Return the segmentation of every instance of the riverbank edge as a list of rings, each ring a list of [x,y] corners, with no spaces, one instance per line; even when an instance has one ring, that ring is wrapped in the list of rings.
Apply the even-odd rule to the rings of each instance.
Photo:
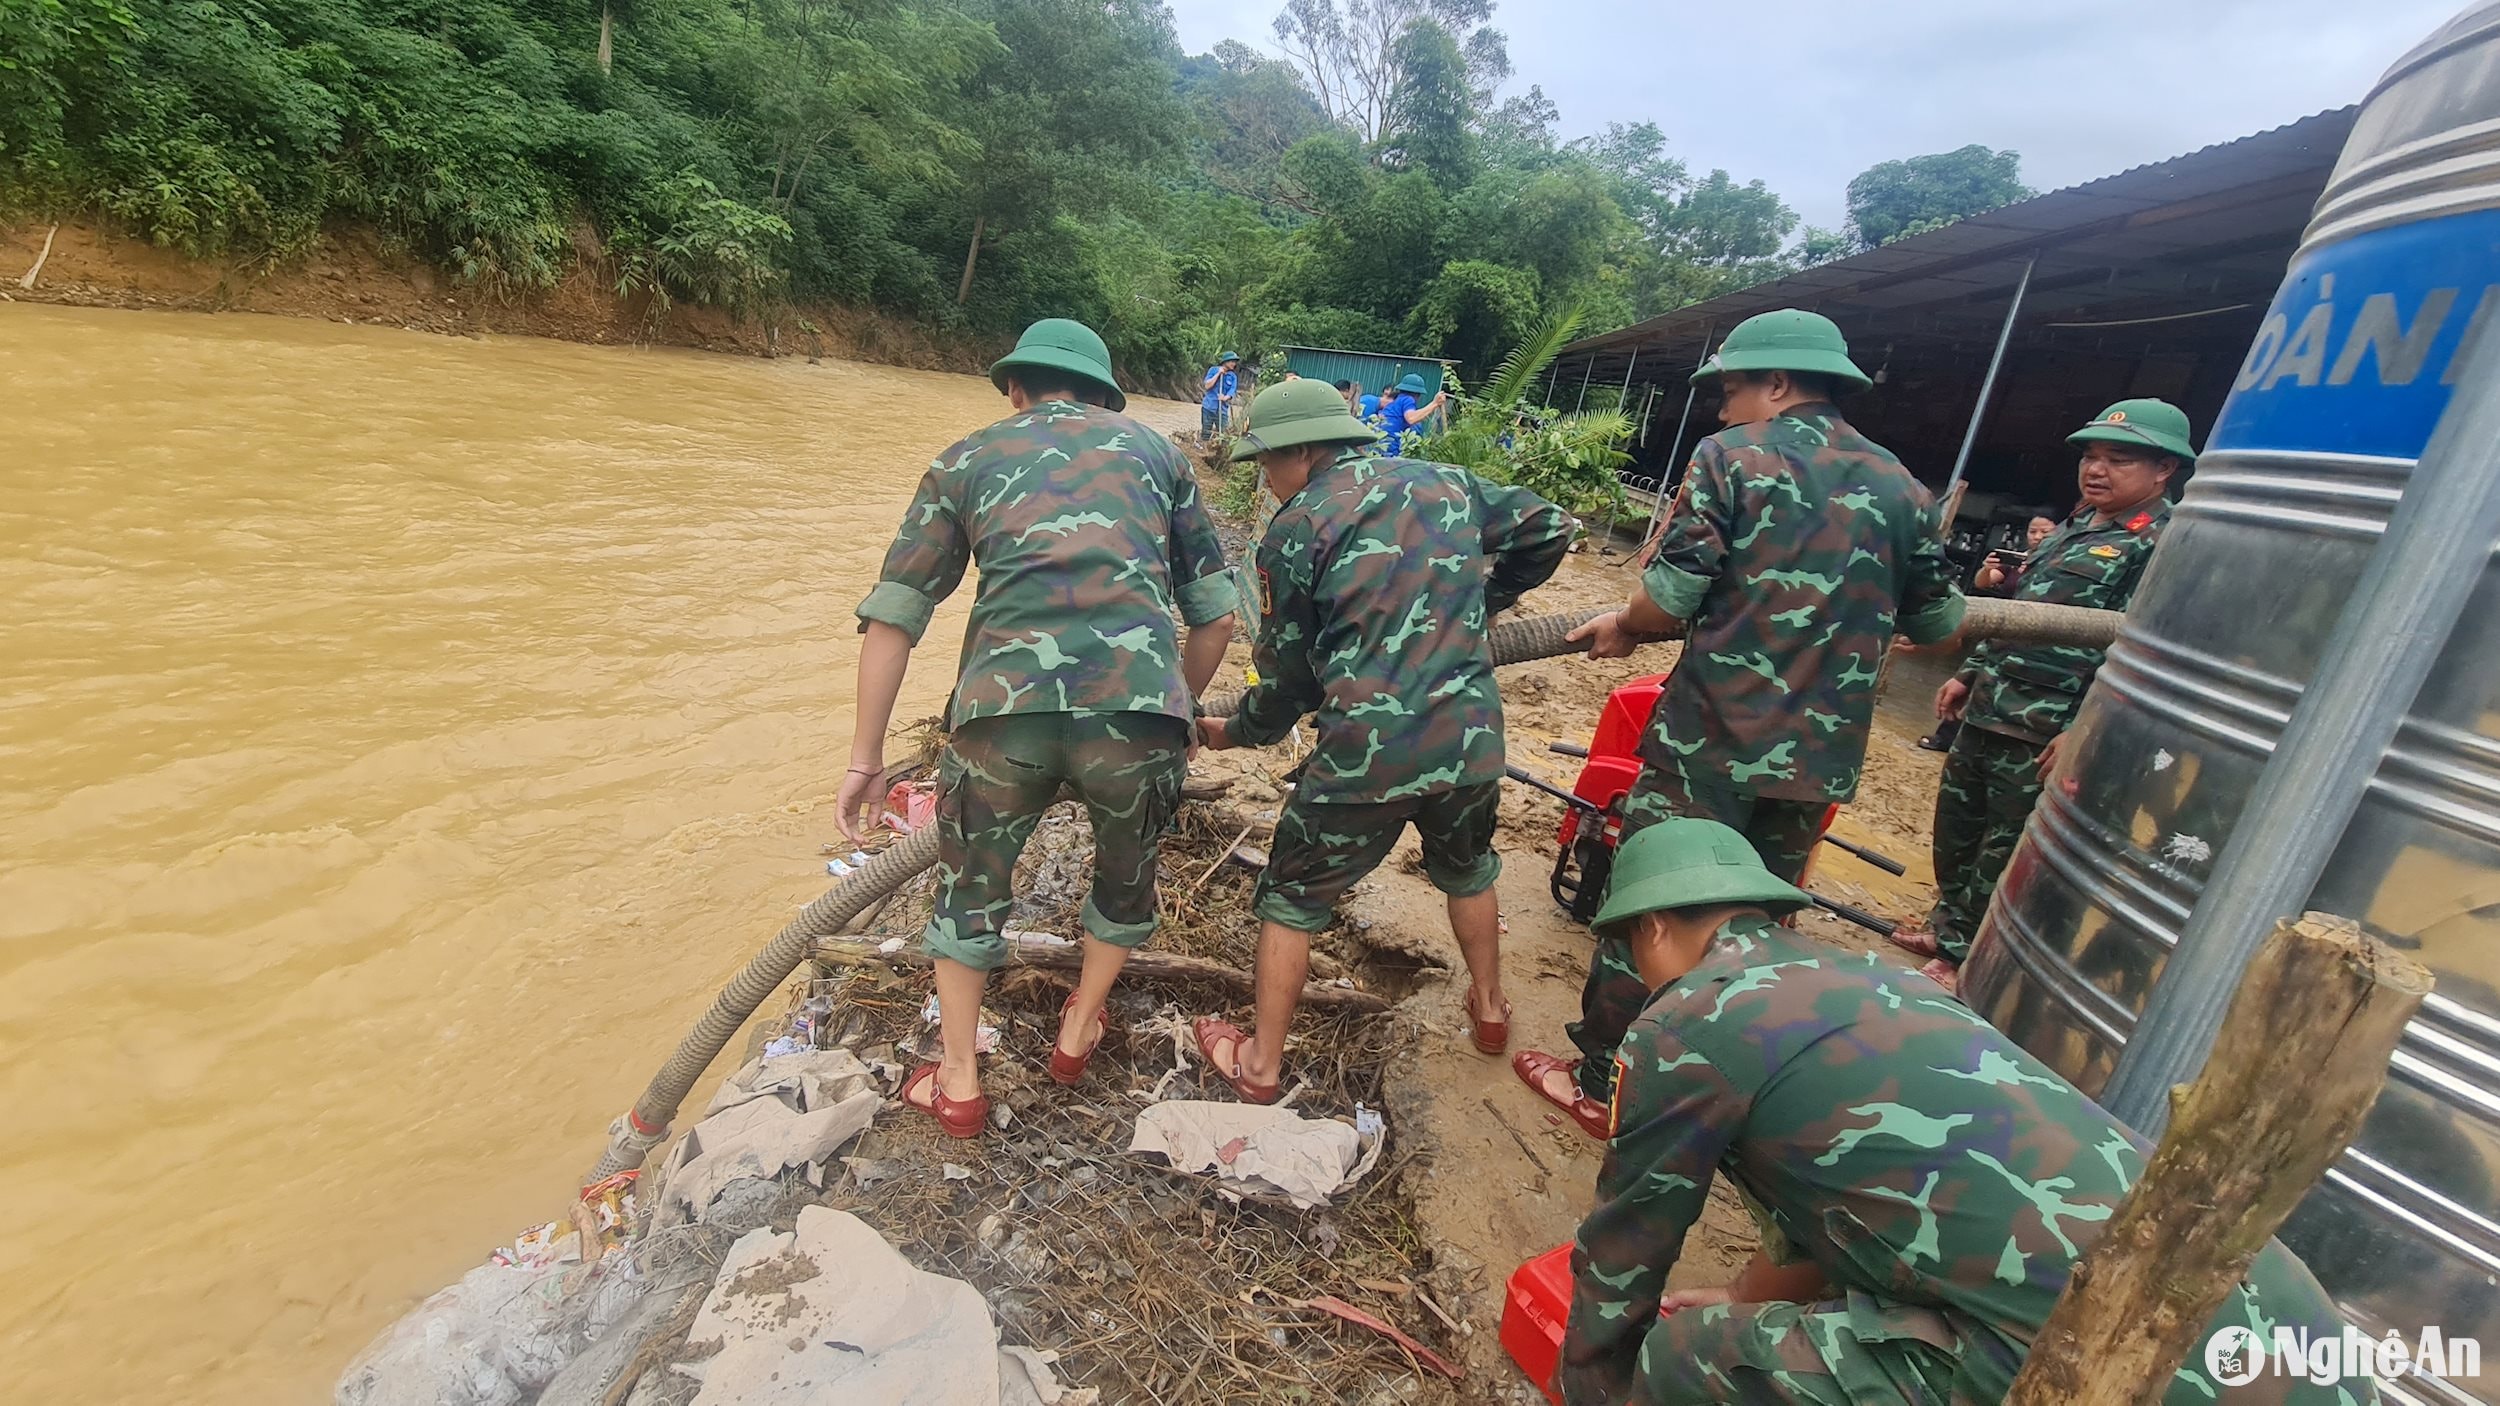
[[[665,346],[756,357],[792,356],[860,361],[914,369],[980,374],[1013,343],[1011,338],[948,332],[876,310],[825,304],[793,305],[783,310],[776,333],[759,321],[735,318],[719,309],[678,303],[655,318],[649,293],[619,294],[596,248],[578,248],[571,270],[551,289],[508,296],[491,292],[393,245],[369,226],[328,227],[302,252],[274,262],[197,259],[90,221],[16,223],[0,230],[0,300],[76,306],[279,315],[460,336],[518,335],[603,345]],[[18,282],[40,259],[41,269],[31,290]]]

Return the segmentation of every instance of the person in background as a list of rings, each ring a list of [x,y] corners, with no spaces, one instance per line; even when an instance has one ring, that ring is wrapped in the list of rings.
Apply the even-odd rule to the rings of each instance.
[[[883,808],[884,741],[913,648],[970,563],[979,568],[939,771],[937,886],[923,944],[934,960],[943,1053],[910,1073],[899,1095],[959,1139],[976,1136],[989,1116],[975,1054],[986,975],[1006,958],[1013,869],[1040,816],[1069,785],[1088,807],[1095,846],[1093,889],[1083,910],[1083,963],[1048,1062],[1056,1082],[1078,1083],[1105,1029],[1104,1003],[1129,954],[1155,930],[1158,840],[1178,805],[1197,703],[1231,637],[1236,590],[1190,464],[1164,435],[1126,416],[1102,338],[1080,323],[1050,318],[1033,324],[990,372],[1014,413],[942,452],[924,475],[874,587],[856,609],[862,630],[852,762],[838,792],[838,824],[856,844],[863,817]],[[1175,637],[1174,610],[1189,628],[1185,644]]]
[[[1234,458],[1256,458],[1279,508],[1256,553],[1261,613],[1253,683],[1232,719],[1202,719],[1201,742],[1211,749],[1279,742],[1315,708],[1316,746],[1283,811],[1252,901],[1261,926],[1256,963],[1254,1034],[1209,1016],[1196,1022],[1197,1041],[1210,1066],[1250,1103],[1278,1098],[1286,1036],[1307,975],[1310,936],[1327,926],[1342,895],[1383,861],[1411,823],[1419,834],[1424,874],[1446,897],[1450,927],[1470,975],[1465,1005],[1475,1047],[1496,1056],[1506,1048],[1509,1013],[1499,970],[1499,858],[1492,849],[1505,763],[1502,707],[1492,670],[1488,622],[1557,570],[1575,528],[1570,515],[1530,491],[1488,483],[1461,468],[1376,455],[1372,435],[1327,388],[1307,382],[1262,390]]]
[[[1358,382],[1355,412],[1357,418],[1377,432],[1385,427],[1381,412],[1383,399],[1380,395],[1363,393]]]
[[[2007,560],[2002,552],[1992,552],[1974,577],[1974,592],[1995,596],[2010,597],[2013,593],[2011,581],[2021,564]],[[1922,749],[1937,752],[1949,752],[1961,726],[1960,719],[1942,719],[1930,734],[1919,739],[1916,745]],[[2034,514],[2026,525],[2024,553],[2036,551],[2058,525],[2056,518],[2045,514]]]
[[[1348,413],[1359,416],[1358,405],[1361,393],[1360,384],[1349,379],[1342,379],[1335,382],[1334,386],[1345,401]]]
[[[1557,1377],[1565,1406],[1723,1402],[1871,1406],[2002,1401],[2067,1283],[2144,1170],[2150,1148],[2066,1080],[1922,978],[1780,926],[1809,897],[1764,869],[1752,845],[1724,825],[1691,819],[1662,822],[1624,841],[1596,927],[1629,951],[1648,997],[1623,1042],[1609,1120],[1610,1146],[1572,1256],[1574,1291]],[[2278,1242],[2268,1241],[2205,1327],[2208,1339],[2235,1328],[2341,1334],[2339,1311],[2306,1267]],[[1729,1180],[1759,1227],[1761,1249],[1726,1288],[1665,1289],[1718,1178]],[[2230,1387],[2206,1378],[2201,1343],[2157,1398],[2167,1406],[2366,1406],[2376,1395],[2367,1380],[2320,1385],[2293,1371]]]
[[[1829,318],[1787,308],[1745,319],[1691,378],[1718,384],[1724,428],[1696,445],[1653,556],[1624,608],[1574,630],[1595,659],[1624,658],[1640,641],[1688,637],[1641,745],[1641,770],[1621,804],[1625,836],[1675,816],[1717,820],[1744,834],[1776,876],[1801,880],[1829,806],[1854,799],[1865,759],[1880,668],[1896,632],[1927,644],[1957,632],[1966,606],[1942,543],[1937,502],[1892,454],[1853,427],[1833,401],[1872,385]],[[1575,1064],[1531,1049],[1513,1057],[1517,1075],[1594,1135],[1603,1124],[1621,1038],[1649,995],[1619,943],[1600,940],[1592,956],[1579,1021],[1568,1029],[1582,1056]]]
[[[1939,896],[1923,928],[1902,928],[1889,939],[1904,950],[1930,959],[1923,971],[1952,991],[1986,908],[2039,795],[2059,737],[2071,723],[2105,655],[2103,650],[2071,646],[1987,643],[1975,650],[1936,696],[1938,718],[1963,722],[1945,764],[1934,815],[1933,854]],[[2119,401],[2068,439],[2083,448],[2078,468],[2081,502],[2076,513],[2041,542],[2015,572],[1993,561],[1976,578],[1981,589],[2010,585],[2015,599],[2124,611],[2128,607],[2170,515],[2168,485],[2196,457],[2185,412],[2156,398]]]
[[[1410,373],[1396,384],[1392,398],[1382,403],[1381,410],[1385,432],[1384,452],[1389,457],[1399,457],[1406,438],[1443,409],[1447,400],[1446,389],[1434,391],[1428,403],[1419,399],[1430,389],[1421,375]]]
[[[1202,379],[1201,432],[1203,439],[1211,440],[1221,431],[1229,427],[1232,407],[1237,396],[1239,355],[1235,352],[1224,351],[1215,365],[1209,367]]]

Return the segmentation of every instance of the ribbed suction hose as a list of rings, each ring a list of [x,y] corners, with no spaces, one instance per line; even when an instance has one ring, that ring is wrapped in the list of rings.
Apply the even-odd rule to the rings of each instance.
[[[668,1125],[696,1081],[758,1007],[798,968],[818,940],[838,933],[868,907],[931,867],[938,857],[938,828],[932,823],[892,845],[809,904],[728,983],[647,1086],[630,1111],[611,1125],[611,1141],[587,1183],[636,1166],[667,1136]],[[1972,638],[1987,636],[2102,646],[2114,638],[2121,613],[1988,598],[1971,599],[1964,634]],[[1523,663],[1579,652],[1565,637],[1600,611],[1521,618],[1495,625],[1488,640],[1495,665]],[[1209,695],[1205,707],[1210,716],[1230,716],[1239,709],[1240,692]]]
[[[1993,639],[2018,642],[2105,648],[2115,641],[2125,621],[2125,612],[1992,597],[1971,597],[1968,602],[1961,634],[1967,640]]]

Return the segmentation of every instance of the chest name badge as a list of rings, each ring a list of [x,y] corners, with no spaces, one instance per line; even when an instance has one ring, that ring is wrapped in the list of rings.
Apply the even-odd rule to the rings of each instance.
[[[2114,559],[2121,557],[2123,553],[2116,547],[2104,545],[2098,545],[2088,548],[2088,554],[2097,558]]]

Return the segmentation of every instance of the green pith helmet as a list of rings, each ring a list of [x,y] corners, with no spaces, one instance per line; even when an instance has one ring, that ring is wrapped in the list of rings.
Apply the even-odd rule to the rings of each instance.
[[[1259,391],[1251,404],[1248,423],[1253,427],[1240,435],[1231,457],[1237,461],[1255,457],[1258,453],[1316,443],[1365,444],[1378,438],[1378,431],[1350,414],[1341,395],[1329,383],[1305,379],[1279,383]]]
[[[1410,373],[1397,381],[1394,391],[1419,395],[1431,394],[1431,388],[1419,373]]]
[[[1218,360],[1219,365],[1227,363],[1237,363],[1240,359],[1239,353],[1232,351],[1225,351],[1220,354]]]
[[[2190,420],[2184,411],[2166,401],[2150,398],[2122,400],[2108,407],[2094,421],[2067,437],[2069,443],[2080,444],[2092,441],[2107,441],[2151,449],[2178,457],[2184,465],[2192,465],[2198,454],[2190,440]]]
[[[1652,824],[1623,842],[1615,859],[1608,896],[1591,925],[1597,929],[1649,912],[1707,905],[1740,903],[1756,905],[1777,914],[1809,905],[1808,894],[1770,874],[1749,842],[1734,829],[1714,821],[1679,818]]]
[[[1759,314],[1740,322],[1689,379],[1696,383],[1732,371],[1758,372],[1778,370],[1824,374],[1839,379],[1855,390],[1868,389],[1873,381],[1851,361],[1844,336],[1830,319],[1802,309],[1785,309]]]
[[[1006,388],[1007,373],[1021,367],[1065,373],[1079,379],[1084,386],[1105,391],[1107,408],[1117,413],[1125,408],[1125,397],[1114,379],[1106,345],[1097,333],[1077,320],[1052,318],[1035,322],[1022,333],[1013,351],[993,364],[989,373],[994,385],[1003,392]]]

